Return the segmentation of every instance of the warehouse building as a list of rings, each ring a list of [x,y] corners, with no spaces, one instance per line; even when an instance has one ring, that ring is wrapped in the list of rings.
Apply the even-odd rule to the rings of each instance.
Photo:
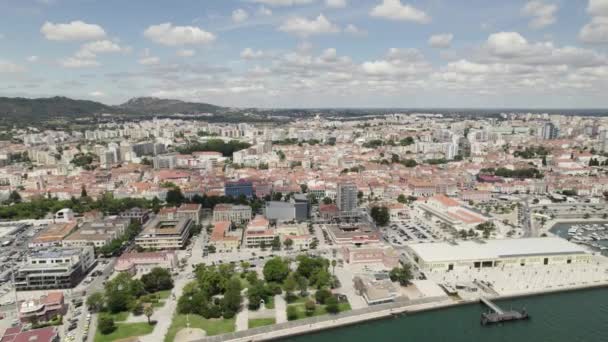
[[[563,264],[590,263],[592,255],[586,252],[584,248],[557,237],[544,237],[542,238],[531,238],[513,239],[462,241],[452,243],[446,242],[411,244],[407,248],[414,259],[424,272],[444,272],[461,269],[472,269],[518,267]]]

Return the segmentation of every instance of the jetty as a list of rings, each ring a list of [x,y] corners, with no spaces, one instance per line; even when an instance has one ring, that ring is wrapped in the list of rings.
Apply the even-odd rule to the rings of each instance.
[[[505,311],[497,305],[488,299],[482,296],[480,298],[480,302],[487,306],[491,311],[486,313],[482,313],[481,316],[480,323],[484,325],[517,320],[526,320],[530,318],[525,308],[520,311],[513,310]]]

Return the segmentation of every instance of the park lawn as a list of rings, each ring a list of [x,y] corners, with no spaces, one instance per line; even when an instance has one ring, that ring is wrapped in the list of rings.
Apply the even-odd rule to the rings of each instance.
[[[125,311],[121,312],[115,313],[109,313],[109,315],[113,318],[115,322],[119,322],[126,321],[129,315],[129,312]]]
[[[123,339],[136,336],[141,336],[149,334],[154,330],[154,326],[144,322],[145,323],[120,323],[116,324],[116,330],[110,334],[106,335],[101,334],[98,329],[95,335],[94,342],[109,342]]]
[[[165,342],[173,342],[177,333],[183,328],[187,328],[187,316],[189,316],[190,328],[198,328],[204,330],[208,336],[218,335],[235,331],[235,318],[229,319],[205,319],[204,317],[194,314],[187,315],[183,314],[176,314],[173,318],[171,325],[164,339]]]
[[[264,326],[273,325],[277,322],[275,318],[261,318],[259,319],[249,319],[248,325],[249,329],[260,327]]]

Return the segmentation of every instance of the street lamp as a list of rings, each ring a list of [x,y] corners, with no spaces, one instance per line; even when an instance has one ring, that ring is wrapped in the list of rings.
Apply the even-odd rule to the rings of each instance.
[[[189,311],[191,310],[188,310],[187,317],[187,326],[188,330],[190,328],[189,317]],[[191,303],[193,298],[191,297],[193,296],[189,296],[188,298],[190,306],[191,308]]]

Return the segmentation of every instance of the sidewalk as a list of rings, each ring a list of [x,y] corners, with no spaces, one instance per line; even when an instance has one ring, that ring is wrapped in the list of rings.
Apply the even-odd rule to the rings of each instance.
[[[274,300],[275,304],[276,322],[277,324],[287,322],[287,315],[286,311],[287,307],[287,304],[285,300],[282,295],[275,295]]]

